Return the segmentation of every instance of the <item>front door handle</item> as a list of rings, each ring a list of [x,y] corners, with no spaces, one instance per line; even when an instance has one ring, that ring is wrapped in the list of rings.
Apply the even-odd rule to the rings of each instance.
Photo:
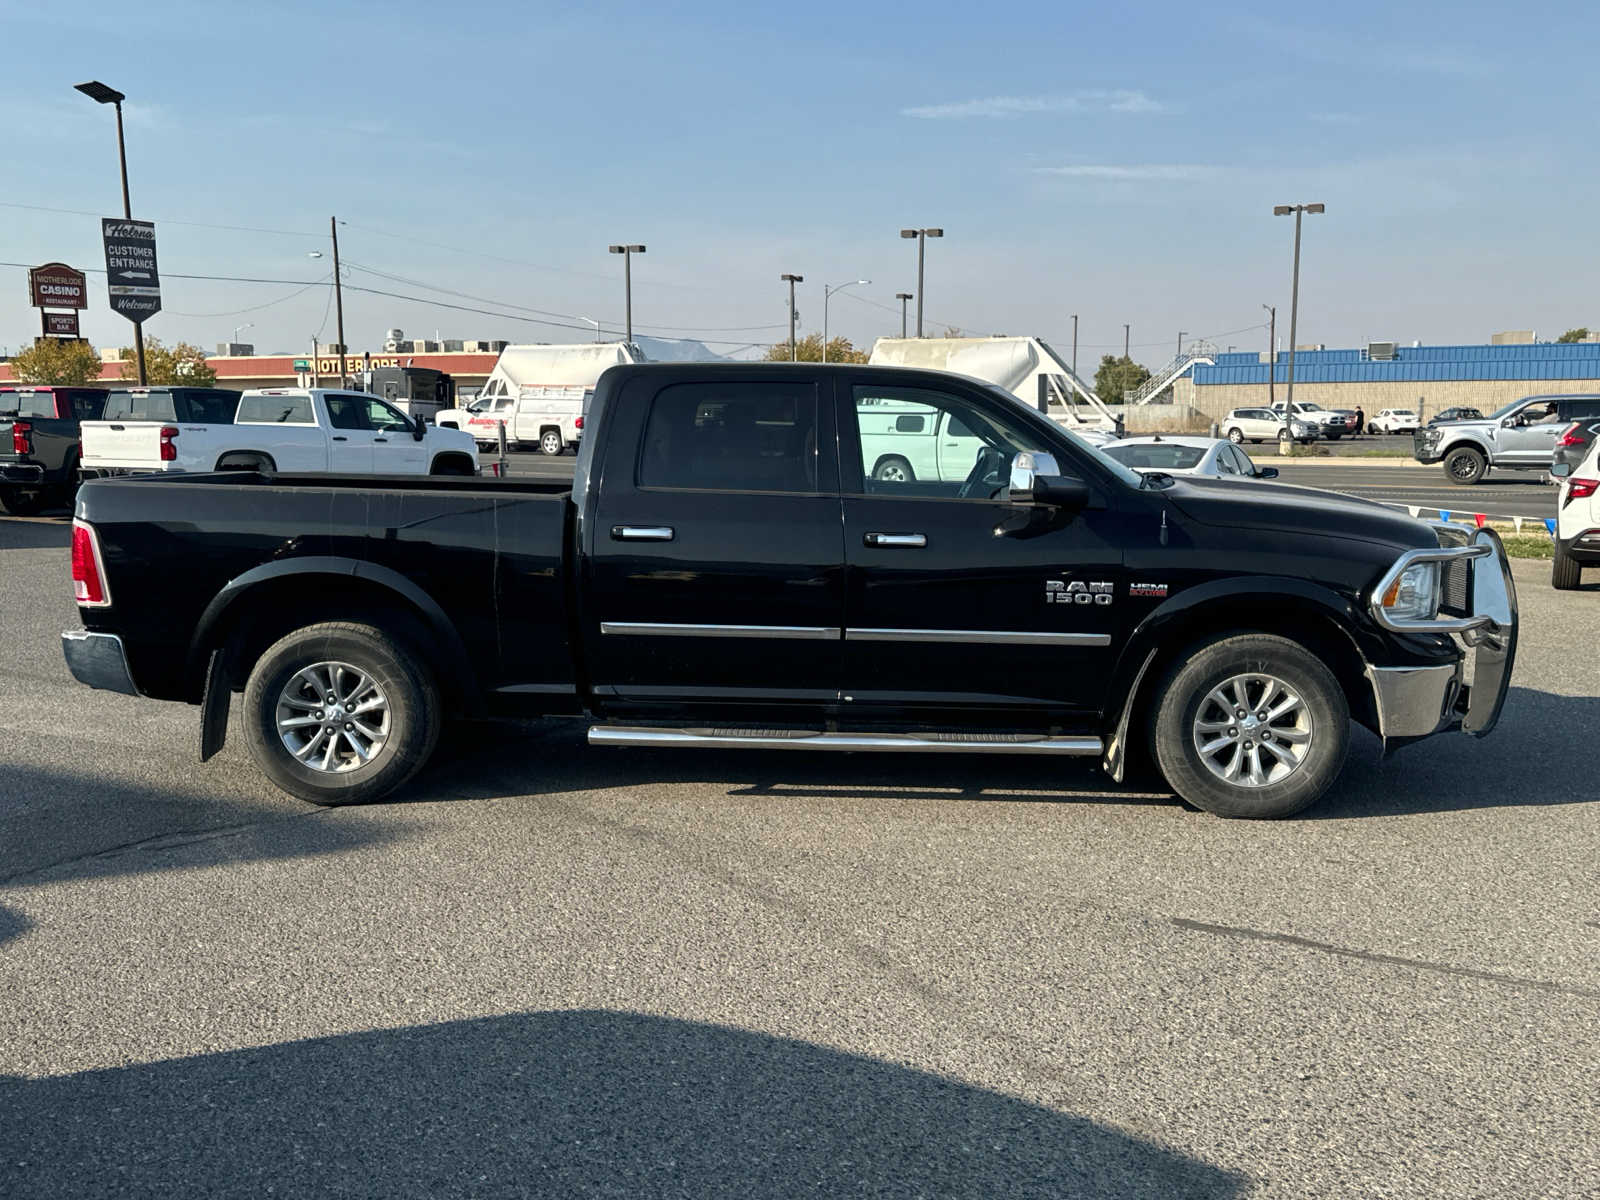
[[[335,441],[339,441],[343,442],[348,440],[347,436],[341,435],[333,435],[331,440]]]
[[[385,437],[376,437],[373,439],[375,443],[387,443],[388,439]]]
[[[926,535],[919,533],[891,533],[869,532],[864,535],[864,542],[867,547],[888,548],[924,548],[927,544]]]
[[[674,539],[675,533],[673,527],[661,526],[634,526],[618,525],[611,528],[611,536],[613,540],[626,541],[645,541],[668,542]]]

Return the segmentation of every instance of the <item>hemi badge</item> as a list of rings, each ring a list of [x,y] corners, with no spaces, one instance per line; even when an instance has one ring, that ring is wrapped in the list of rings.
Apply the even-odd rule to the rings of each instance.
[[[1165,598],[1168,594],[1168,585],[1164,583],[1131,582],[1129,586],[1129,596],[1135,598]]]

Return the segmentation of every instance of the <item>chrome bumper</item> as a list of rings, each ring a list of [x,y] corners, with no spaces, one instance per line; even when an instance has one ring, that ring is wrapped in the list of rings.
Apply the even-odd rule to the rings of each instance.
[[[73,678],[90,687],[133,695],[140,695],[131,677],[122,640],[118,635],[70,629],[62,634],[63,653]]]
[[[1481,528],[1459,544],[1475,551],[1471,556],[1470,614],[1464,618],[1443,619],[1431,625],[1432,630],[1449,634],[1463,650],[1457,662],[1422,667],[1366,668],[1373,688],[1380,735],[1385,739],[1415,739],[1458,726],[1478,738],[1491,732],[1498,721],[1508,690],[1517,646],[1518,604],[1507,556],[1496,532]],[[1405,632],[1428,632],[1430,622],[1415,622]],[[1471,678],[1465,677],[1469,649],[1471,653]],[[1465,530],[1451,530],[1453,537],[1465,534]]]

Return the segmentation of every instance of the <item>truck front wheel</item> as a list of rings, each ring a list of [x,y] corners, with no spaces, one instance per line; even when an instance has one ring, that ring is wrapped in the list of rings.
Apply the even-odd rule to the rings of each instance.
[[[1444,461],[1445,472],[1451,483],[1461,485],[1475,485],[1481,480],[1487,468],[1485,456],[1474,448],[1462,447],[1449,452]]]
[[[559,456],[565,450],[565,441],[560,431],[552,429],[544,431],[541,435],[539,446],[542,453],[549,456]]]
[[[1172,789],[1185,800],[1215,815],[1237,818],[1281,818],[1302,811],[1321,797],[1342,770],[1350,735],[1348,702],[1336,678],[1314,654],[1287,638],[1263,634],[1239,634],[1203,644],[1177,662],[1162,683],[1153,712],[1152,739],[1156,762]]]
[[[426,762],[437,742],[441,723],[439,693],[429,671],[391,635],[371,625],[327,621],[295,630],[268,648],[249,673],[244,702],[247,739],[256,764],[278,787],[296,797],[321,805],[346,805],[377,800],[402,785]]]

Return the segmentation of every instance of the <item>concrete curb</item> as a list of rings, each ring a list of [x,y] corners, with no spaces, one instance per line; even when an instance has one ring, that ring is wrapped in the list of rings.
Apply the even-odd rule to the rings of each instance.
[[[1440,471],[1439,464],[1422,464],[1413,459],[1406,458],[1349,456],[1323,456],[1305,457],[1291,456],[1285,459],[1275,454],[1251,455],[1262,462],[1285,462],[1304,465],[1338,467],[1361,466],[1392,468],[1416,468]]]

